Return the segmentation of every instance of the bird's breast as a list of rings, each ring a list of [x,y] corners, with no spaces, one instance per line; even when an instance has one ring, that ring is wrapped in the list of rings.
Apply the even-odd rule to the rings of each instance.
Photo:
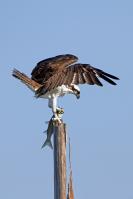
[[[50,91],[49,91],[40,97],[43,98],[49,99],[55,97],[63,96],[68,93],[69,93],[69,88],[68,90],[67,86],[63,85],[62,86],[58,86],[58,87],[53,89]]]

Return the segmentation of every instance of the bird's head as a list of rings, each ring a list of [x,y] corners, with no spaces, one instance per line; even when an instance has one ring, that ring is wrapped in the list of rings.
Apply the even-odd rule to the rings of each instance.
[[[80,90],[78,86],[74,84],[72,84],[71,87],[71,89],[73,93],[77,98],[78,100],[80,97]]]

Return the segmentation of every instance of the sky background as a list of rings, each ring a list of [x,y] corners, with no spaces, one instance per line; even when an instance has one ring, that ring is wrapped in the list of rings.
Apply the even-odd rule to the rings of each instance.
[[[72,149],[72,161],[75,198],[80,199],[86,198],[97,199],[133,199],[133,85],[132,81],[133,67],[133,1],[129,0],[92,0],[58,0],[54,1],[50,0],[26,1],[10,0],[0,0],[0,22],[1,26],[0,35],[0,79],[1,91],[0,116],[1,120],[0,129],[0,198],[5,199],[26,199],[53,198],[53,153],[51,149],[47,147],[42,150],[41,147],[45,139],[43,132],[47,127],[44,121],[48,121],[52,115],[51,111],[47,106],[47,100],[33,98],[34,94],[18,81],[11,76],[12,70],[15,67],[21,71],[29,75],[31,71],[38,61],[50,57],[60,54],[70,53],[79,57],[80,62],[87,63],[104,70],[119,77],[118,86],[113,86],[104,82],[104,87],[100,88],[95,86],[80,86],[81,90],[81,97],[79,101],[73,96],[67,96],[59,100],[59,105],[65,108],[64,120],[67,124],[69,135],[71,139]]]

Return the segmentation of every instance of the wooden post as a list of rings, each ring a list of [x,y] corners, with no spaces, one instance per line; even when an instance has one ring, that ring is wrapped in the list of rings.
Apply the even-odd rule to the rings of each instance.
[[[63,122],[58,125],[59,126],[54,126],[54,160],[54,199],[66,199],[66,126]]]

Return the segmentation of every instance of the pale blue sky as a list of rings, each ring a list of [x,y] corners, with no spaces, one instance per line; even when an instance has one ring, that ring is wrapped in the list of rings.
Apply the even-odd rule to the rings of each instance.
[[[109,1],[105,0],[85,0],[58,0],[54,1],[50,0],[26,1],[10,0],[3,0],[0,6],[0,22],[1,26],[0,37],[0,64],[1,68],[0,79],[1,91],[0,116],[1,120],[0,131],[0,198],[5,199],[22,199],[53,198],[53,155],[51,149],[47,148],[41,149],[45,136],[42,132],[47,128],[45,121],[49,120],[52,114],[47,106],[47,101],[40,99],[36,100],[33,96],[32,92],[11,76],[11,71],[15,67],[29,75],[32,69],[38,61],[53,56],[60,54],[71,53],[77,55],[82,63],[87,63],[120,77],[119,85],[114,87],[105,83],[103,88],[92,86],[81,86],[81,97],[79,101],[73,96],[67,96],[60,100],[60,106],[65,107],[64,121],[67,123],[72,145],[72,158],[75,198],[81,199],[85,198],[98,199],[133,199],[133,87],[132,78],[133,70],[133,1],[129,0],[113,0]]]

